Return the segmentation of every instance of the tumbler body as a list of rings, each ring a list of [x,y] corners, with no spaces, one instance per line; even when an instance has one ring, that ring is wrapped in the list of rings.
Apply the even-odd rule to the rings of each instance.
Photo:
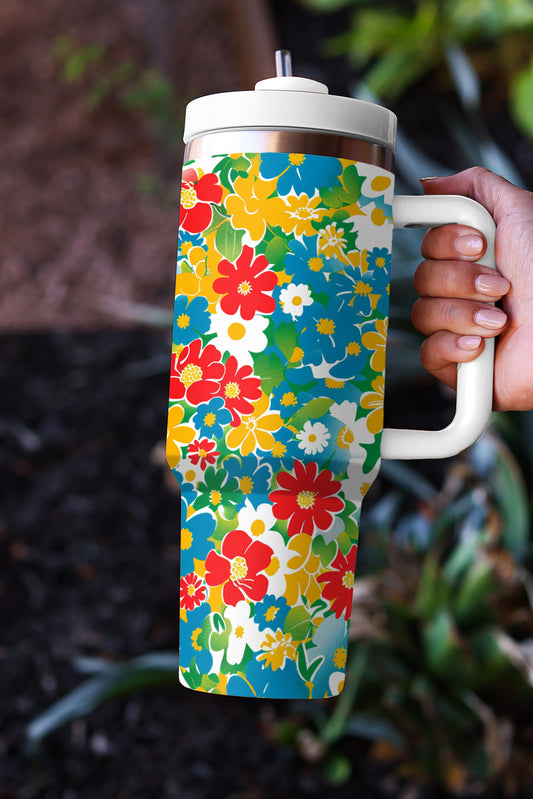
[[[187,144],[182,181],[167,448],[168,461],[181,486],[180,681],[190,688],[218,693],[275,698],[321,698],[338,694],[344,682],[361,501],[379,470],[392,236],[393,153],[376,142],[312,131],[266,130],[215,131],[193,139]]]

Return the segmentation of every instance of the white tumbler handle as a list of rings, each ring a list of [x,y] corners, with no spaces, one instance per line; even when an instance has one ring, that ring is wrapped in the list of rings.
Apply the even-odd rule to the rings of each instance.
[[[494,340],[488,337],[483,351],[474,361],[457,365],[457,381],[456,412],[453,420],[446,428],[435,431],[385,428],[382,435],[381,454],[384,459],[429,459],[451,457],[475,442],[484,431],[489,423],[492,409]],[[474,227],[483,234],[487,243],[486,254],[477,262],[496,269],[494,252],[495,234],[495,223],[485,208],[473,200],[458,195],[429,195],[425,196],[396,196],[393,201],[393,217],[395,227],[431,227],[454,223]]]

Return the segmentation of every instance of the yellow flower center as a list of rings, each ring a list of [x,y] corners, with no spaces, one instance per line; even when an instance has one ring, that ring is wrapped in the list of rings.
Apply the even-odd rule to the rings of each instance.
[[[302,299],[299,295],[295,295],[292,299],[292,304],[298,306],[302,304]]]
[[[253,489],[253,480],[248,476],[243,476],[240,481],[240,488],[243,494],[247,495],[251,493]]]
[[[216,421],[216,417],[215,413],[211,412],[209,412],[205,415],[204,420],[204,425],[210,427],[214,425]]]
[[[352,589],[354,585],[354,576],[353,572],[348,572],[348,571],[343,575],[342,582],[345,588]]]
[[[234,633],[236,638],[242,638],[244,634],[244,629],[242,625],[238,625],[235,629]]]
[[[189,596],[193,596],[195,592],[195,587],[193,584],[189,584],[188,589],[188,594]]]
[[[321,334],[328,335],[332,335],[335,330],[335,324],[333,320],[329,319],[320,319],[316,326],[317,331]]]
[[[350,427],[346,426],[342,428],[337,437],[337,445],[344,449],[349,449],[350,444],[352,444],[354,440],[354,436],[353,432]]]
[[[228,335],[232,340],[236,341],[241,340],[244,336],[246,332],[246,328],[242,323],[238,322],[234,322],[229,325],[228,330]]]
[[[350,355],[359,355],[361,351],[361,349],[360,345],[356,342],[350,342],[347,347],[347,353]]]
[[[183,329],[187,327],[190,323],[190,318],[187,314],[183,313],[177,318],[177,324],[180,329]]]
[[[186,209],[189,209],[195,206],[197,202],[197,195],[194,187],[191,183],[187,183],[181,192],[180,204]]]
[[[236,556],[231,562],[230,579],[234,581],[245,578],[248,570],[247,565],[245,559],[241,556]]]
[[[297,404],[297,400],[293,392],[285,392],[281,400],[281,404],[285,407],[291,406]]]
[[[319,272],[323,267],[323,260],[319,257],[313,257],[309,259],[308,264],[309,269],[314,272]]]
[[[187,387],[196,381],[202,378],[202,369],[196,364],[189,364],[184,367],[181,373],[180,378],[182,383]]]
[[[385,267],[386,263],[386,259],[382,257],[378,257],[375,262],[377,266],[381,268]]]
[[[317,439],[317,438],[316,434],[312,433],[308,436],[308,440],[310,443],[314,443]]]
[[[360,492],[362,496],[365,496],[368,491],[370,488],[370,483],[368,482],[364,482],[360,487]]]
[[[372,290],[369,284],[359,280],[355,286],[355,295],[366,296],[371,293]]]
[[[269,607],[265,614],[265,620],[268,621],[273,621],[278,611],[278,608],[274,606],[270,606],[272,607]]]
[[[187,528],[182,528],[181,535],[181,549],[189,549],[192,544],[193,537],[191,531]]]
[[[239,284],[238,289],[238,293],[244,296],[248,295],[252,290],[252,288],[251,284],[247,281],[243,281]]]
[[[286,445],[280,442],[275,442],[275,443],[272,449],[272,455],[275,457],[279,458],[284,456],[286,452]]]
[[[205,458],[207,455],[208,454],[206,450],[202,448],[201,448],[198,453],[201,458]]]
[[[234,382],[229,382],[225,385],[224,392],[226,397],[231,399],[239,397],[240,392],[238,384]]]
[[[346,664],[347,655],[347,651],[344,647],[340,647],[335,650],[333,660],[335,667],[339,669],[344,669]]]
[[[201,632],[201,627],[197,627],[193,632],[191,636],[192,645],[195,650],[200,651],[202,650],[202,646],[198,644],[197,640]]]
[[[293,153],[289,154],[289,163],[292,165],[300,166],[305,160],[305,155],[303,154],[302,154]]]
[[[210,494],[211,504],[216,505],[220,504],[222,497],[221,493],[217,490],[212,490]]]
[[[299,492],[296,499],[298,504],[301,509],[308,509],[312,508],[315,502],[315,493],[308,490],[303,491]]]
[[[260,519],[256,519],[251,524],[251,528],[252,535],[257,536],[261,535],[265,531],[266,527],[265,522]]]

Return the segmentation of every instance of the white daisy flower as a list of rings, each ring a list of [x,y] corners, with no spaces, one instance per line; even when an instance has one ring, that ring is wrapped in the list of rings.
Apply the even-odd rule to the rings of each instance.
[[[311,292],[308,286],[304,284],[295,284],[291,283],[280,291],[280,300],[283,305],[283,312],[291,315],[293,321],[302,315],[304,307],[312,304]]]
[[[257,314],[250,320],[244,320],[238,315],[228,315],[218,308],[212,316],[209,333],[215,333],[216,337],[210,342],[216,346],[223,355],[225,351],[235,356],[240,364],[253,366],[252,352],[263,352],[269,343],[264,332],[269,322],[269,317]]]
[[[325,425],[320,422],[313,423],[309,420],[304,423],[303,430],[296,434],[296,437],[299,441],[298,447],[304,450],[305,454],[312,455],[322,452],[326,447],[330,437],[330,433]]]
[[[224,612],[224,618],[230,622],[232,628],[229,634],[226,656],[229,663],[234,664],[240,663],[244,656],[245,647],[248,644],[254,651],[258,649],[262,641],[263,635],[253,617],[250,617],[251,609],[251,605],[245,600],[237,602],[236,606],[227,606]]]
[[[357,403],[345,401],[340,404],[335,403],[331,406],[330,411],[331,416],[343,423],[343,426],[337,435],[336,443],[342,449],[348,449],[350,453],[350,458],[364,461],[367,453],[363,448],[361,444],[371,444],[374,440],[374,435],[369,432],[364,418],[356,420]]]

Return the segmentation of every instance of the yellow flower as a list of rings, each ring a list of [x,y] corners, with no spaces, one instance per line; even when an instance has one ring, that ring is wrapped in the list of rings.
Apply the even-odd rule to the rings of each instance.
[[[333,222],[318,232],[317,248],[318,254],[323,254],[328,258],[336,258],[346,263],[348,263],[345,253],[345,249],[347,242],[343,236],[344,232],[343,228],[337,228],[337,223]]]
[[[243,416],[239,426],[231,429],[226,438],[227,445],[231,449],[240,449],[241,454],[245,456],[259,449],[266,451],[271,451],[276,443],[272,433],[280,429],[282,425],[282,420],[278,412],[267,413],[270,405],[269,397],[262,393],[260,398],[253,405],[254,411],[251,415]]]
[[[272,668],[273,671],[283,667],[287,658],[293,661],[296,657],[296,647],[289,633],[283,633],[281,629],[277,629],[274,635],[267,633],[265,641],[262,642],[261,649],[265,652],[257,657],[258,661],[264,660],[266,665]]]
[[[316,231],[312,224],[313,221],[320,221],[325,213],[325,209],[321,209],[317,208],[322,199],[318,196],[310,200],[307,194],[302,194],[298,196],[287,196],[287,211],[285,216],[279,223],[286,234],[294,233],[299,236],[304,235],[310,236],[314,235]]]
[[[333,659],[334,665],[337,669],[344,669],[346,665],[347,651],[344,647],[340,647],[335,650]]]
[[[221,257],[214,247],[210,248],[209,255],[202,247],[194,246],[188,250],[187,264],[193,271],[177,272],[175,292],[176,296],[185,295],[191,298],[198,296],[204,296],[208,301],[210,310],[214,310],[216,302],[220,299],[218,293],[213,290],[213,282],[219,276],[217,264]]]
[[[383,375],[379,375],[371,384],[373,391],[369,391],[362,395],[360,402],[361,407],[367,409],[373,409],[370,414],[366,417],[366,423],[368,431],[373,434],[379,433],[383,426],[383,410],[385,383]]]
[[[264,235],[267,223],[274,226],[283,224],[286,214],[286,207],[284,201],[278,197],[271,197],[276,187],[276,180],[265,181],[259,178],[252,171],[245,177],[239,177],[235,180],[234,187],[235,193],[228,196],[225,202],[225,207],[232,220],[233,228],[247,230],[253,242],[258,242]]]
[[[286,589],[284,595],[289,606],[295,606],[300,596],[305,596],[310,605],[321,596],[321,588],[316,579],[316,575],[321,566],[319,557],[312,553],[312,537],[304,532],[291,537],[287,547],[289,551],[295,553],[287,562],[288,569],[290,569],[285,576],[286,580]]]
[[[168,465],[172,468],[176,467],[179,463],[181,459],[181,446],[191,443],[196,436],[196,432],[194,428],[185,424],[181,424],[184,416],[184,411],[181,405],[177,404],[170,407],[168,414],[166,451]]]
[[[376,320],[375,331],[370,331],[363,334],[362,339],[363,344],[367,349],[375,351],[369,363],[375,372],[383,373],[385,366],[385,357],[387,334],[387,320]]]

